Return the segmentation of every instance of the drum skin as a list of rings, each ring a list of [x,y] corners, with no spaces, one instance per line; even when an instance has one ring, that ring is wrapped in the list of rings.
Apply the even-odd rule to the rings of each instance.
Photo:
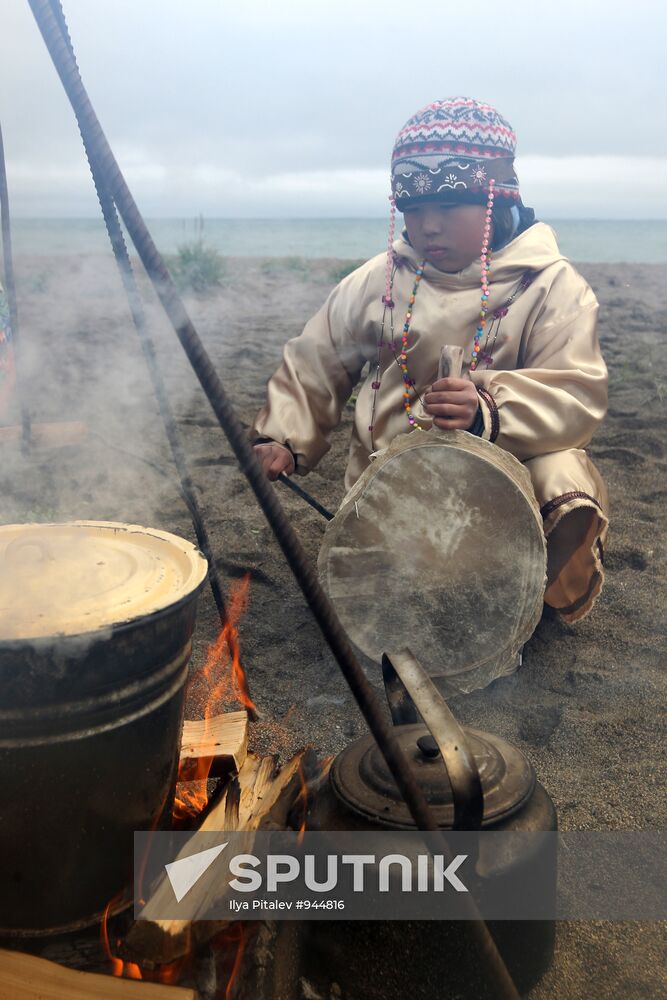
[[[366,662],[380,665],[382,653],[408,646],[433,678],[442,678],[444,691],[470,692],[515,669],[520,648],[532,634],[541,616],[546,578],[546,546],[540,513],[528,472],[518,460],[495,445],[464,432],[430,431],[400,435],[363,473],[326,529],[318,561],[319,576],[348,634]]]

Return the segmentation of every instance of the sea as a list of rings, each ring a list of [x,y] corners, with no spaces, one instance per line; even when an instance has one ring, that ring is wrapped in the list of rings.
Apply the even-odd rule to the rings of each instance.
[[[167,255],[176,253],[179,246],[199,240],[226,256],[366,259],[385,249],[387,236],[387,219],[373,218],[229,219],[200,217],[194,219],[158,218],[146,220],[158,250]],[[562,253],[573,261],[590,262],[667,263],[667,220],[654,221],[545,219],[555,230]],[[47,255],[104,253],[108,251],[108,239],[101,219],[58,219],[14,218],[12,225],[13,245],[15,254]]]

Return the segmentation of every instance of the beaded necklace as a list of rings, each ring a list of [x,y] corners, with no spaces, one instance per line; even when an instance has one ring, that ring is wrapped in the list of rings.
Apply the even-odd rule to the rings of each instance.
[[[371,385],[373,396],[371,411],[371,421],[368,427],[371,437],[371,448],[375,448],[373,433],[378,391],[381,386],[382,349],[387,345],[391,349],[395,360],[402,372],[403,388],[403,404],[410,427],[421,430],[413,414],[410,399],[410,391],[416,384],[410,376],[407,365],[408,337],[413,309],[426,262],[424,259],[416,270],[415,281],[409,299],[403,327],[400,353],[397,353],[397,345],[394,328],[394,302],[391,298],[396,267],[395,261],[389,268],[387,282],[388,291],[382,296],[383,311],[376,363],[375,377]],[[389,312],[390,340],[385,342],[385,335],[387,312]],[[416,398],[421,399],[418,393]]]
[[[410,427],[420,429],[412,412],[410,390],[416,386],[408,371],[407,360],[408,338],[414,305],[427,260],[422,260],[416,271],[415,280],[408,302],[403,328],[400,354],[396,356],[396,342],[394,336],[394,321],[393,312],[395,305],[392,297],[394,276],[396,268],[392,251],[395,229],[395,199],[389,196],[391,207],[386,270],[385,275],[385,293],[382,297],[383,312],[375,375],[371,387],[374,392],[371,411],[371,419],[368,429],[371,435],[371,448],[375,448],[373,435],[377,398],[377,393],[381,385],[381,350],[387,344],[384,339],[386,315],[389,310],[390,322],[390,338],[389,345],[402,372],[403,388],[403,404]],[[489,296],[489,275],[491,268],[491,250],[489,246],[494,197],[495,180],[490,178],[480,259],[481,277],[481,294],[480,317],[475,332],[470,367],[471,372],[477,369],[481,353],[483,360],[490,357],[479,345],[486,326]],[[487,332],[485,348],[490,337]]]
[[[480,340],[486,325],[486,317],[488,309],[489,290],[488,277],[490,270],[490,261],[491,253],[489,247],[490,229],[494,198],[494,188],[495,182],[492,178],[489,182],[489,191],[485,219],[482,248],[480,257],[481,275],[481,302],[480,319],[475,333],[470,370],[474,371],[477,367],[480,350]]]

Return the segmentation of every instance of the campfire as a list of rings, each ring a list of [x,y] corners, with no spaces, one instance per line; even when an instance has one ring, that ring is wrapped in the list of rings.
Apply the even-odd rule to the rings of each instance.
[[[199,922],[151,920],[151,908],[159,912],[160,892],[171,891],[166,880],[151,899],[151,905],[141,921],[130,921],[127,893],[121,892],[108,900],[94,941],[90,933],[74,932],[62,943],[43,938],[32,948],[44,957],[15,950],[17,942],[7,938],[10,950],[0,951],[0,995],[11,995],[12,984],[22,981],[23,997],[117,996],[109,984],[110,979],[141,980],[145,986],[138,996],[158,1000],[202,996],[232,1000],[243,977],[244,956],[256,933],[239,923],[205,921]],[[300,752],[278,770],[274,756],[258,756],[249,750],[249,720],[258,718],[241,658],[237,628],[250,599],[249,573],[230,590],[227,621],[209,647],[204,664],[191,683],[206,691],[202,718],[184,720],[178,752],[178,775],[173,795],[172,830],[243,830],[249,833],[266,828],[287,828],[293,813],[300,829],[304,830],[308,799],[306,771],[313,768],[314,754]],[[137,881],[142,885],[141,869]]]
[[[237,625],[247,607],[249,596],[250,574],[246,574],[241,583],[233,588],[227,609],[228,617],[218,636],[209,649],[197,684],[207,689],[202,722],[185,722],[179,769],[179,788],[174,804],[174,817],[177,827],[186,827],[188,821],[197,817],[208,805],[208,781],[214,762],[218,770],[217,777],[222,775],[221,767],[231,764],[236,771],[243,763],[235,745],[246,746],[248,717],[256,718],[256,708],[250,696],[246,674],[241,662]],[[234,701],[244,706],[244,711],[226,715],[219,714]]]

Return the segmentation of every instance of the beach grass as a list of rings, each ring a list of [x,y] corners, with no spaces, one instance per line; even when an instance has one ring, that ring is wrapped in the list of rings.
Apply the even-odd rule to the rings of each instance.
[[[225,276],[225,266],[224,259],[215,248],[206,244],[201,238],[194,241],[179,245],[176,256],[172,260],[170,268],[178,289],[183,292],[193,292],[198,295],[206,294],[221,286]]]

